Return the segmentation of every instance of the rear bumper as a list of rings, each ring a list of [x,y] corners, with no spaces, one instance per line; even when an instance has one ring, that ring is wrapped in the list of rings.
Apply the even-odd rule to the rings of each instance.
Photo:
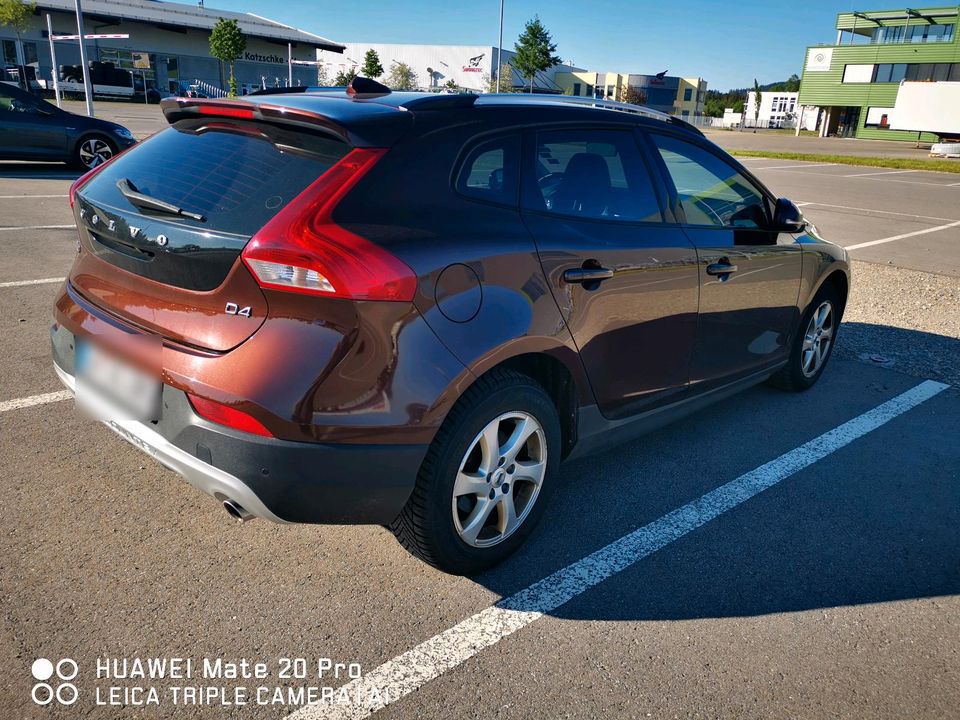
[[[297,442],[246,434],[211,423],[196,415],[183,391],[164,385],[161,418],[156,424],[114,419],[105,423],[117,434],[187,480],[192,486],[221,501],[232,500],[254,516],[282,523],[387,524],[397,516],[411,494],[427,445],[356,445]],[[73,335],[62,325],[51,330],[54,364],[59,378],[73,392],[75,385],[73,373]]]

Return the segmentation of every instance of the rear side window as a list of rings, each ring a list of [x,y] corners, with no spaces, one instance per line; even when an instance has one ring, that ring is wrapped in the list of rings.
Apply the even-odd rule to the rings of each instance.
[[[628,131],[586,130],[544,131],[537,134],[534,174],[536,178],[535,209],[575,217],[639,222],[662,222],[662,217],[656,193],[633,134]]]
[[[303,190],[346,154],[350,148],[341,141],[325,136],[252,123],[199,120],[180,122],[124,154],[93,178],[83,194],[96,201],[127,209],[128,203],[115,186],[120,179],[127,179],[141,192],[207,217],[207,222],[183,221],[216,231],[251,236]]]
[[[464,195],[505,205],[516,206],[518,197],[520,140],[518,135],[507,135],[479,143],[469,150],[460,170],[457,181],[457,191]]]
[[[688,225],[742,228],[763,228],[768,226],[765,196],[758,188],[731,165],[707,150],[670,136],[651,133],[651,138],[657,147],[677,190]]]

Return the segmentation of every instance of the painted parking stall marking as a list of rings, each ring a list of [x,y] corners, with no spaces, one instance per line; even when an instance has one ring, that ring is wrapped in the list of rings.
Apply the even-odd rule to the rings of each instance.
[[[72,229],[77,226],[70,224],[68,225],[44,225],[22,226],[0,226],[0,231],[16,231],[33,230],[56,229]]]
[[[0,401],[0,413],[27,408],[39,405],[68,400],[74,396],[68,390],[60,391],[3,401]]]
[[[18,281],[0,282],[0,288],[5,288],[29,286],[33,285],[48,284],[63,282],[66,278],[64,277],[54,277],[52,278],[46,278],[22,281]]]
[[[940,231],[960,226],[960,220],[952,223],[902,234],[886,238],[845,246],[848,251],[887,243],[908,238]]]
[[[586,591],[743,503],[942,392],[950,386],[928,380],[671,512],[467,619],[345,685],[344,689],[351,700],[368,697],[372,703],[364,705],[354,703],[309,705],[287,716],[287,720],[361,719],[414,692],[422,686]]]

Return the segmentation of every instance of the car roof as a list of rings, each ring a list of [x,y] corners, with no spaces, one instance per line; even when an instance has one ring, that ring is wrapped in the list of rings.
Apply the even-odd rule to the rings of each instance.
[[[622,119],[639,118],[681,127],[702,136],[698,129],[684,121],[648,107],[593,98],[546,94],[494,93],[484,94],[400,91],[350,94],[344,87],[305,87],[301,88],[275,88],[244,97],[253,102],[267,102],[271,104],[283,104],[288,102],[293,106],[306,109],[312,106],[320,113],[330,105],[322,101],[332,99],[349,100],[356,104],[356,114],[362,114],[361,106],[375,105],[410,111],[432,110],[437,111],[481,107],[546,109],[553,108],[594,113],[598,110],[621,114]]]

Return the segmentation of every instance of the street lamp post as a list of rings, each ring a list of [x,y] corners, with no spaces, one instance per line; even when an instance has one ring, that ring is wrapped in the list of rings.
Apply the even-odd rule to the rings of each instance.
[[[89,71],[87,63],[84,40],[84,34],[83,19],[81,5],[81,0],[75,0],[75,5],[79,38],[80,56],[85,91],[87,116],[94,117],[92,86]],[[56,72],[56,67],[53,71]]]
[[[501,91],[501,72],[503,64],[502,59],[503,26],[504,0],[500,0],[499,34],[497,58],[496,76],[497,78],[496,89],[498,93]]]

